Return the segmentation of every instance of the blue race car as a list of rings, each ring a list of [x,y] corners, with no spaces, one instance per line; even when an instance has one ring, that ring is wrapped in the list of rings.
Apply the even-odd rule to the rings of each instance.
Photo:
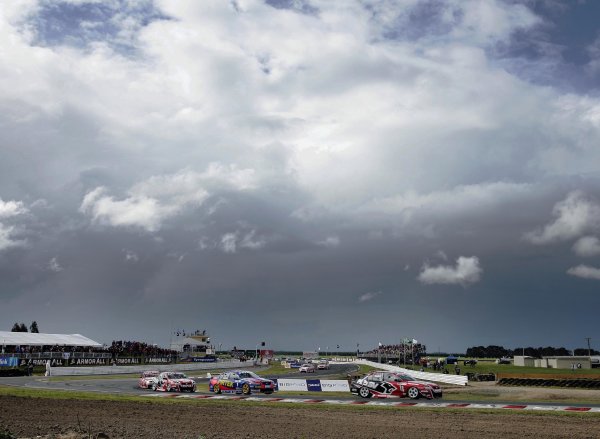
[[[275,391],[276,385],[274,381],[260,377],[253,372],[241,370],[234,370],[232,371],[224,372],[210,379],[209,384],[209,391],[216,393],[228,393],[248,395],[254,393],[261,393],[270,394]]]

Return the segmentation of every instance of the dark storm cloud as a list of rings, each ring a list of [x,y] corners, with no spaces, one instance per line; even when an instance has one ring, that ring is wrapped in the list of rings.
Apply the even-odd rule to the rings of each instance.
[[[530,77],[498,68],[498,62],[537,59],[526,39],[543,29],[553,44],[561,44],[545,14],[529,3],[435,1],[311,2],[239,2],[61,2],[6,9],[0,43],[0,155],[0,319],[5,322],[37,320],[45,332],[80,332],[101,342],[131,338],[166,344],[172,328],[208,329],[216,343],[251,348],[264,339],[275,348],[304,349],[340,345],[344,350],[368,349],[409,335],[435,349],[462,350],[471,344],[561,344],[576,348],[583,334],[594,336],[592,324],[600,298],[597,294],[598,246],[600,102],[586,94],[566,93],[550,73],[549,87],[539,87]],[[548,45],[544,60],[563,52]],[[547,329],[558,318],[569,330]],[[527,65],[541,76],[545,66]]]

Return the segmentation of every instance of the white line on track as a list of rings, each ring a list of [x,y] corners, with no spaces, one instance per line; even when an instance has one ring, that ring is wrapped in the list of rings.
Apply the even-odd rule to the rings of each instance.
[[[176,394],[161,393],[145,395],[147,397],[164,397],[182,399],[190,399],[232,400],[260,402],[293,403],[298,404],[322,404],[345,405],[359,405],[412,408],[410,407],[427,408],[452,408],[481,409],[516,410],[539,411],[561,411],[587,413],[600,413],[600,407],[558,406],[523,404],[492,404],[437,402],[439,403],[432,403],[403,401],[351,400],[334,400],[314,398],[312,399],[302,399],[273,397],[263,398],[265,397],[214,395]]]

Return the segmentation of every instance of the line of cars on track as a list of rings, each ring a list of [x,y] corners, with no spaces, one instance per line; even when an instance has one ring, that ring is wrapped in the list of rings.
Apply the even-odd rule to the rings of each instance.
[[[421,398],[434,399],[442,397],[442,390],[439,385],[431,382],[417,380],[411,376],[404,373],[385,371],[372,371],[363,377],[352,381],[349,386],[352,394],[365,398],[386,398],[395,397],[415,399]],[[260,377],[252,371],[240,370],[225,371],[209,379],[209,391],[218,394],[238,394],[249,395],[255,393],[271,394],[277,389],[276,381]],[[197,388],[195,381],[180,372],[144,371],[141,376],[138,383],[140,388],[166,392],[196,392]],[[314,365],[308,363],[302,366],[311,366],[314,373]]]

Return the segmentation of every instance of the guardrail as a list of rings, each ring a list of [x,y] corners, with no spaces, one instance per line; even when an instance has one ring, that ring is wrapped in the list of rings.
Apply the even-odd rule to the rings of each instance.
[[[359,359],[354,363],[368,365],[381,370],[386,370],[392,372],[400,372],[409,374],[415,378],[424,380],[444,383],[464,386],[468,384],[468,379],[466,376],[423,372],[411,370],[388,364],[382,364],[366,360]]]
[[[51,369],[51,376],[57,376],[95,375],[126,374],[140,373],[147,370],[174,371],[204,370],[221,369],[240,367],[240,361],[221,361],[210,363],[167,364],[155,365],[115,366],[101,366],[79,367],[57,367]]]

